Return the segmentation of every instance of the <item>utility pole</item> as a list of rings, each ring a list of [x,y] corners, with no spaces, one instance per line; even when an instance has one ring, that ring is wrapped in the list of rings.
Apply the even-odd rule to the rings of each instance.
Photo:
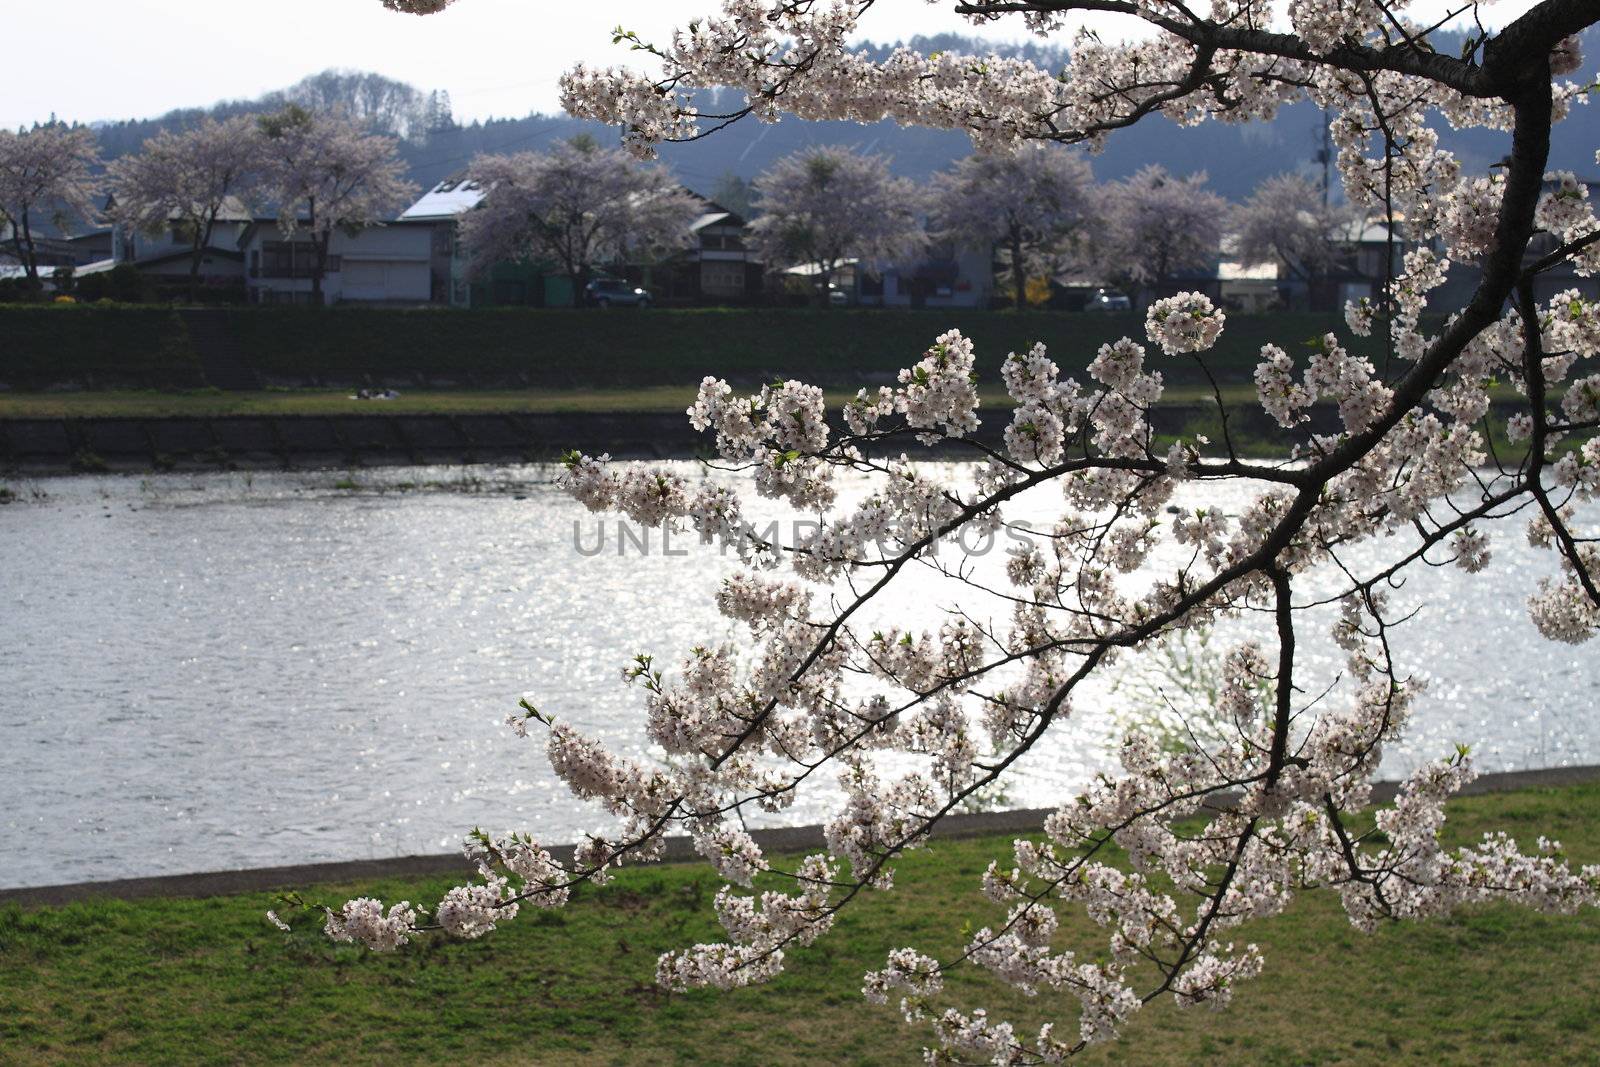
[[[1331,138],[1331,115],[1327,108],[1321,108],[1321,125],[1318,151],[1314,155],[1314,160],[1322,166],[1322,185],[1323,207],[1329,207],[1331,200],[1331,172],[1333,157]]]

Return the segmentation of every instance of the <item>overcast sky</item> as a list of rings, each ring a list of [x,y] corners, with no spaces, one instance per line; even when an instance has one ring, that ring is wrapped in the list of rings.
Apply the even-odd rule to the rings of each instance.
[[[0,125],[14,127],[56,116],[81,121],[155,116],[174,108],[256,96],[332,66],[374,71],[428,90],[449,90],[457,118],[515,117],[558,108],[556,82],[562,70],[577,60],[603,64],[627,63],[629,54],[610,44],[610,30],[619,23],[647,39],[665,40],[673,26],[718,9],[717,0],[589,0],[575,4],[541,0],[461,0],[447,12],[424,18],[390,13],[373,0],[2,0],[6,12],[6,86],[0,93]],[[863,22],[864,35],[882,41],[947,31],[974,33],[974,28],[945,7],[931,6],[923,0],[882,0]],[[1535,0],[1500,0],[1483,15],[1501,24],[1530,7]],[[1093,16],[1105,37],[1122,37],[1129,23],[1114,16]],[[1004,23],[983,33],[995,40],[1019,40],[1019,30]],[[1422,18],[1444,7],[1438,0],[1422,0],[1413,6]]]

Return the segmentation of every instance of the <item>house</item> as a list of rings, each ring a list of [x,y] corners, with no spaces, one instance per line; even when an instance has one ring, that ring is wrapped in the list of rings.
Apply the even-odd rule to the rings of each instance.
[[[1287,266],[1279,262],[1246,263],[1238,258],[1236,235],[1224,234],[1220,247],[1221,256],[1216,265],[1217,298],[1220,304],[1226,308],[1255,313],[1288,307],[1291,300]]]
[[[747,244],[748,224],[744,218],[707,198],[686,189],[701,204],[702,212],[691,225],[693,244],[661,263],[647,266],[630,266],[623,271],[630,279],[652,290],[660,304],[745,304],[759,301],[763,290],[763,265]]]
[[[477,206],[483,199],[481,188],[461,174],[440,182],[400,215],[398,221],[408,226],[427,229],[431,233],[429,262],[430,286],[434,302],[454,307],[472,306],[472,288],[459,247],[457,228],[460,218]]]
[[[324,302],[413,305],[434,302],[436,293],[432,275],[434,228],[400,221],[372,226],[350,233],[336,229],[331,238],[322,286]],[[244,225],[236,243],[242,259],[247,299],[252,304],[310,304],[316,251],[312,239],[303,228],[286,235],[274,217],[256,217]]]
[[[432,233],[430,272],[437,302],[457,306],[538,306],[565,307],[573,305],[573,280],[551,263],[498,263],[481,278],[469,278],[457,233],[460,220],[483,200],[484,189],[460,174],[439,183],[399,216],[398,224],[428,228]],[[703,209],[691,225],[695,240],[689,248],[658,262],[619,264],[612,269],[632,282],[650,289],[658,304],[743,303],[760,298],[762,267],[746,247],[747,223],[740,216],[693,192]]]
[[[532,306],[568,307],[573,304],[573,281],[550,265],[515,262],[498,263],[480,278],[471,277],[459,241],[459,222],[482,202],[485,194],[480,185],[459,174],[440,182],[400,215],[398,223],[430,233],[429,273],[435,302],[455,307]]]
[[[94,263],[92,268],[80,273],[90,273],[128,263],[164,290],[188,285],[192,266],[193,239],[185,221],[174,215],[160,232],[150,232],[118,226],[109,231],[109,256]],[[240,238],[252,220],[252,215],[242,202],[231,198],[224,203],[202,252],[199,281],[203,288],[213,291],[241,291],[244,279],[244,257],[238,246]],[[115,207],[115,197],[107,199],[106,210],[109,214]]]
[[[925,308],[987,307],[994,289],[992,258],[986,251],[935,245],[919,258],[902,262],[872,263],[850,258],[839,263],[829,280],[829,301],[836,305],[875,307]],[[821,269],[815,263],[802,263],[773,272],[777,285],[792,301],[809,302],[815,299]]]
[[[994,291],[994,258],[991,249],[965,248],[946,244],[931,246],[918,261],[885,265],[880,272],[861,275],[858,302],[870,306],[928,308],[983,308],[988,306]]]

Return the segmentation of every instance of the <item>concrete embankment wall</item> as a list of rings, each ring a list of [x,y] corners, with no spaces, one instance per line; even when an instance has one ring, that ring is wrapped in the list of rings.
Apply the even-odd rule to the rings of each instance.
[[[289,416],[32,418],[0,419],[0,471],[35,474],[71,472],[233,469],[303,469],[422,464],[499,463],[556,459],[568,449],[620,457],[690,458],[707,453],[714,446],[711,437],[695,433],[682,412],[623,412],[609,413],[399,414]],[[1153,408],[1149,417],[1158,434],[1207,435],[1216,449],[1224,439],[1214,405],[1174,404]],[[1287,452],[1291,439],[1258,407],[1242,407],[1229,411],[1230,429],[1256,444],[1281,440]],[[998,446],[1009,415],[991,411],[975,439],[990,446]],[[1311,410],[1310,431],[1335,434],[1341,429],[1336,409],[1322,405]],[[919,448],[909,436],[882,444],[883,451],[919,453]],[[960,454],[958,445],[944,455],[952,459]]]
[[[568,449],[642,456],[693,455],[708,443],[696,437],[682,414],[513,414],[52,418],[0,420],[0,468],[27,473],[111,470],[319,468],[410,464],[515,462],[555,458]]]
[[[51,906],[92,899],[137,899],[167,897],[206,897],[402,877],[423,877],[448,873],[470,878],[474,868],[458,853],[413,856],[141,878],[0,890],[0,905]],[[951,838],[1037,833],[1052,809],[1024,809],[1008,811],[948,816],[935,828],[934,837]],[[1600,781],[1600,765],[1485,774],[1462,789],[1462,795],[1571,786]],[[796,854],[826,847],[822,826],[810,826],[754,830],[753,836],[766,854]],[[668,837],[664,858],[669,863],[699,859],[688,837]],[[1397,794],[1396,782],[1375,783],[1373,803],[1389,804]],[[550,848],[558,862],[571,863],[573,845]],[[1232,797],[1220,796],[1212,799],[1213,806],[1232,802]]]

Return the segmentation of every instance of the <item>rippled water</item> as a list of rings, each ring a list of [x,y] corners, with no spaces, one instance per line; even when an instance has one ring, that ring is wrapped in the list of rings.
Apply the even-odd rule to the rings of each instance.
[[[618,671],[640,650],[673,664],[690,647],[731,633],[706,596],[733,562],[684,539],[619,556],[615,525],[604,526],[549,488],[547,469],[416,469],[361,473],[353,491],[339,473],[47,479],[19,487],[26,500],[0,510],[0,887],[453,849],[468,827],[528,828],[553,842],[605,824],[556,785],[535,742],[516,740],[501,724],[521,694],[624,750],[642,752],[638,694],[620,685]],[[1521,607],[1530,576],[1551,570],[1549,558],[1524,546],[1516,520],[1497,535],[1495,565],[1476,577],[1451,569],[1423,571],[1397,597],[1427,606],[1395,639],[1408,668],[1434,677],[1408,742],[1385,758],[1392,775],[1461,741],[1477,743],[1486,770],[1600,761],[1600,656],[1539,640]],[[1111,696],[1088,691],[1072,718],[1029,758],[1006,793],[1014,805],[1047,805],[1106,763]],[[903,623],[957,598],[979,613],[1004,614],[942,581],[915,573],[868,618]],[[1048,523],[1051,499],[1024,499],[1012,514]],[[1325,642],[1309,641],[1306,654],[1331,678],[1336,660]],[[813,821],[822,811],[815,800],[784,814],[792,822]],[[1209,502],[1239,505],[1211,488]]]

